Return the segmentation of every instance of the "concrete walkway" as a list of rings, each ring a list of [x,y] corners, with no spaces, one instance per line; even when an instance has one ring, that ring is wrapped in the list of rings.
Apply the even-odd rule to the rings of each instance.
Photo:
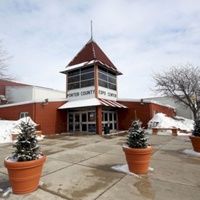
[[[154,149],[150,165],[154,170],[138,177],[111,169],[113,166],[126,164],[125,156],[122,150],[122,145],[125,141],[125,136],[111,136],[101,137],[97,135],[87,135],[85,136],[50,136],[39,142],[42,150],[47,156],[47,160],[44,166],[41,180],[43,183],[35,192],[24,195],[18,195],[10,194],[6,199],[13,200],[42,200],[46,199],[51,200],[60,200],[64,199],[75,200],[145,200],[153,199],[158,200],[200,200],[200,155],[196,154],[195,155],[187,154],[187,150],[193,150],[188,136],[171,136],[149,135],[149,139]],[[3,165],[4,158],[9,155],[13,151],[12,144],[0,144],[0,188],[5,189],[10,186],[6,170]]]

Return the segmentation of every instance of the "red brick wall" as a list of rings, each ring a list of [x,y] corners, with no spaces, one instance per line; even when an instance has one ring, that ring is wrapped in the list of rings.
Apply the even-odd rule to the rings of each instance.
[[[127,130],[130,126],[132,121],[136,119],[138,119],[142,122],[142,126],[146,128],[147,128],[147,124],[154,114],[154,111],[161,112],[167,114],[167,116],[172,117],[173,117],[173,109],[168,108],[163,106],[151,103],[144,103],[142,104],[139,102],[117,101],[120,103],[127,106],[129,108],[125,109],[118,109],[118,129],[121,130]]]
[[[66,110],[58,110],[58,109],[62,104],[63,106],[63,102],[49,102],[48,104],[43,106],[41,103],[37,103],[35,109],[35,120],[37,123],[41,125],[41,129],[44,134],[53,134],[57,133],[66,132],[67,128],[67,114]]]
[[[165,107],[161,105],[156,105],[158,104],[151,103],[151,115],[152,113],[151,118],[152,118],[155,110],[156,111],[158,112],[156,113],[163,113],[167,115],[169,117],[174,117],[174,113],[175,115],[174,110],[173,108]]]
[[[117,101],[120,103],[128,107],[127,109],[119,109],[118,112],[118,129],[121,130],[125,130],[129,128],[131,124],[132,121],[136,119],[140,119],[142,122],[143,124],[141,125],[146,127],[146,125],[148,122],[150,117],[149,112],[150,111],[149,104],[146,104],[142,105],[138,102],[128,102],[122,101],[124,102]]]
[[[33,103],[21,105],[13,106],[2,108],[0,108],[0,118],[7,120],[18,120],[20,115],[20,112],[28,112],[33,121],[34,121],[38,124],[40,124],[41,128],[43,134],[53,134],[57,133],[66,132],[67,122],[67,115],[66,110],[58,110],[59,107],[65,103],[63,102],[49,102],[47,105],[43,106],[42,103]]]
[[[21,105],[6,107],[0,108],[0,118],[7,120],[18,120],[20,117],[20,112],[28,112],[32,119],[33,115],[33,110],[34,104],[23,104],[25,105]]]

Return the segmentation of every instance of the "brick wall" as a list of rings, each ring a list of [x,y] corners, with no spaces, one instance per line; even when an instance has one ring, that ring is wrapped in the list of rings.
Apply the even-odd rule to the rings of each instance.
[[[118,129],[121,130],[127,130],[130,126],[132,121],[136,119],[140,119],[141,122],[142,120],[142,126],[146,128],[147,128],[147,123],[148,123],[150,119],[152,119],[154,115],[154,111],[161,112],[167,114],[167,116],[172,117],[173,117],[174,111],[173,109],[163,106],[152,103],[145,103],[141,104],[140,102],[135,102],[121,101],[117,101],[120,103],[128,107],[127,109],[119,109],[118,112]]]
[[[7,120],[18,120],[20,116],[20,112],[28,112],[33,121],[34,121],[38,124],[40,124],[41,128],[43,134],[53,134],[57,133],[66,132],[67,122],[67,115],[66,110],[58,110],[59,107],[65,103],[63,102],[50,102],[46,105],[41,104],[43,103],[34,103],[26,104],[0,108],[0,118]]]
[[[6,120],[18,120],[20,117],[20,112],[28,112],[32,119],[33,115],[33,110],[34,104],[25,104],[23,105],[12,106],[6,107],[1,107],[0,110],[0,118]]]
[[[46,105],[42,105],[42,103],[37,103],[35,109],[35,121],[41,125],[41,130],[46,134],[52,134],[57,133],[66,132],[67,128],[67,114],[66,110],[58,110],[58,109],[62,104],[63,106],[63,102],[50,102]]]

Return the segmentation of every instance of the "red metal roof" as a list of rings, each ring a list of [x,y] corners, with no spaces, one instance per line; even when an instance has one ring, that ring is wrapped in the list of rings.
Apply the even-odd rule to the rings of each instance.
[[[85,62],[89,62],[93,60],[98,62],[99,61],[103,63],[103,64],[108,66],[108,68],[114,71],[118,74],[121,74],[110,60],[97,44],[94,40],[90,39],[86,44],[72,60],[67,66],[67,67],[75,65],[81,63]]]
[[[126,108],[128,107],[115,101],[104,99],[99,99],[100,103],[105,106],[114,107],[122,108]]]

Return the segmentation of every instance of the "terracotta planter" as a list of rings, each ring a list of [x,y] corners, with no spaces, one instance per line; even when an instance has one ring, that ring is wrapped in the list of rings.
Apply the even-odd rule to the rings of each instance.
[[[200,152],[200,137],[194,136],[192,135],[188,137],[190,138],[194,151],[199,152]]]
[[[14,194],[24,194],[29,193],[34,191],[38,188],[39,184],[40,177],[42,172],[43,163],[45,162],[46,158],[46,157],[44,154],[40,159],[31,161],[19,162],[13,162],[8,160],[8,158],[7,157],[4,161],[4,166],[7,168],[10,181],[12,188]]]
[[[36,131],[36,135],[39,137],[43,136],[42,135],[42,131]]]
[[[13,141],[16,140],[16,139],[19,134],[12,134],[12,139]]]
[[[143,148],[129,148],[125,146],[122,146],[124,152],[125,152],[127,164],[128,164],[129,171],[138,174],[144,174],[148,172],[148,169],[151,157],[151,153],[153,152],[153,147]]]

